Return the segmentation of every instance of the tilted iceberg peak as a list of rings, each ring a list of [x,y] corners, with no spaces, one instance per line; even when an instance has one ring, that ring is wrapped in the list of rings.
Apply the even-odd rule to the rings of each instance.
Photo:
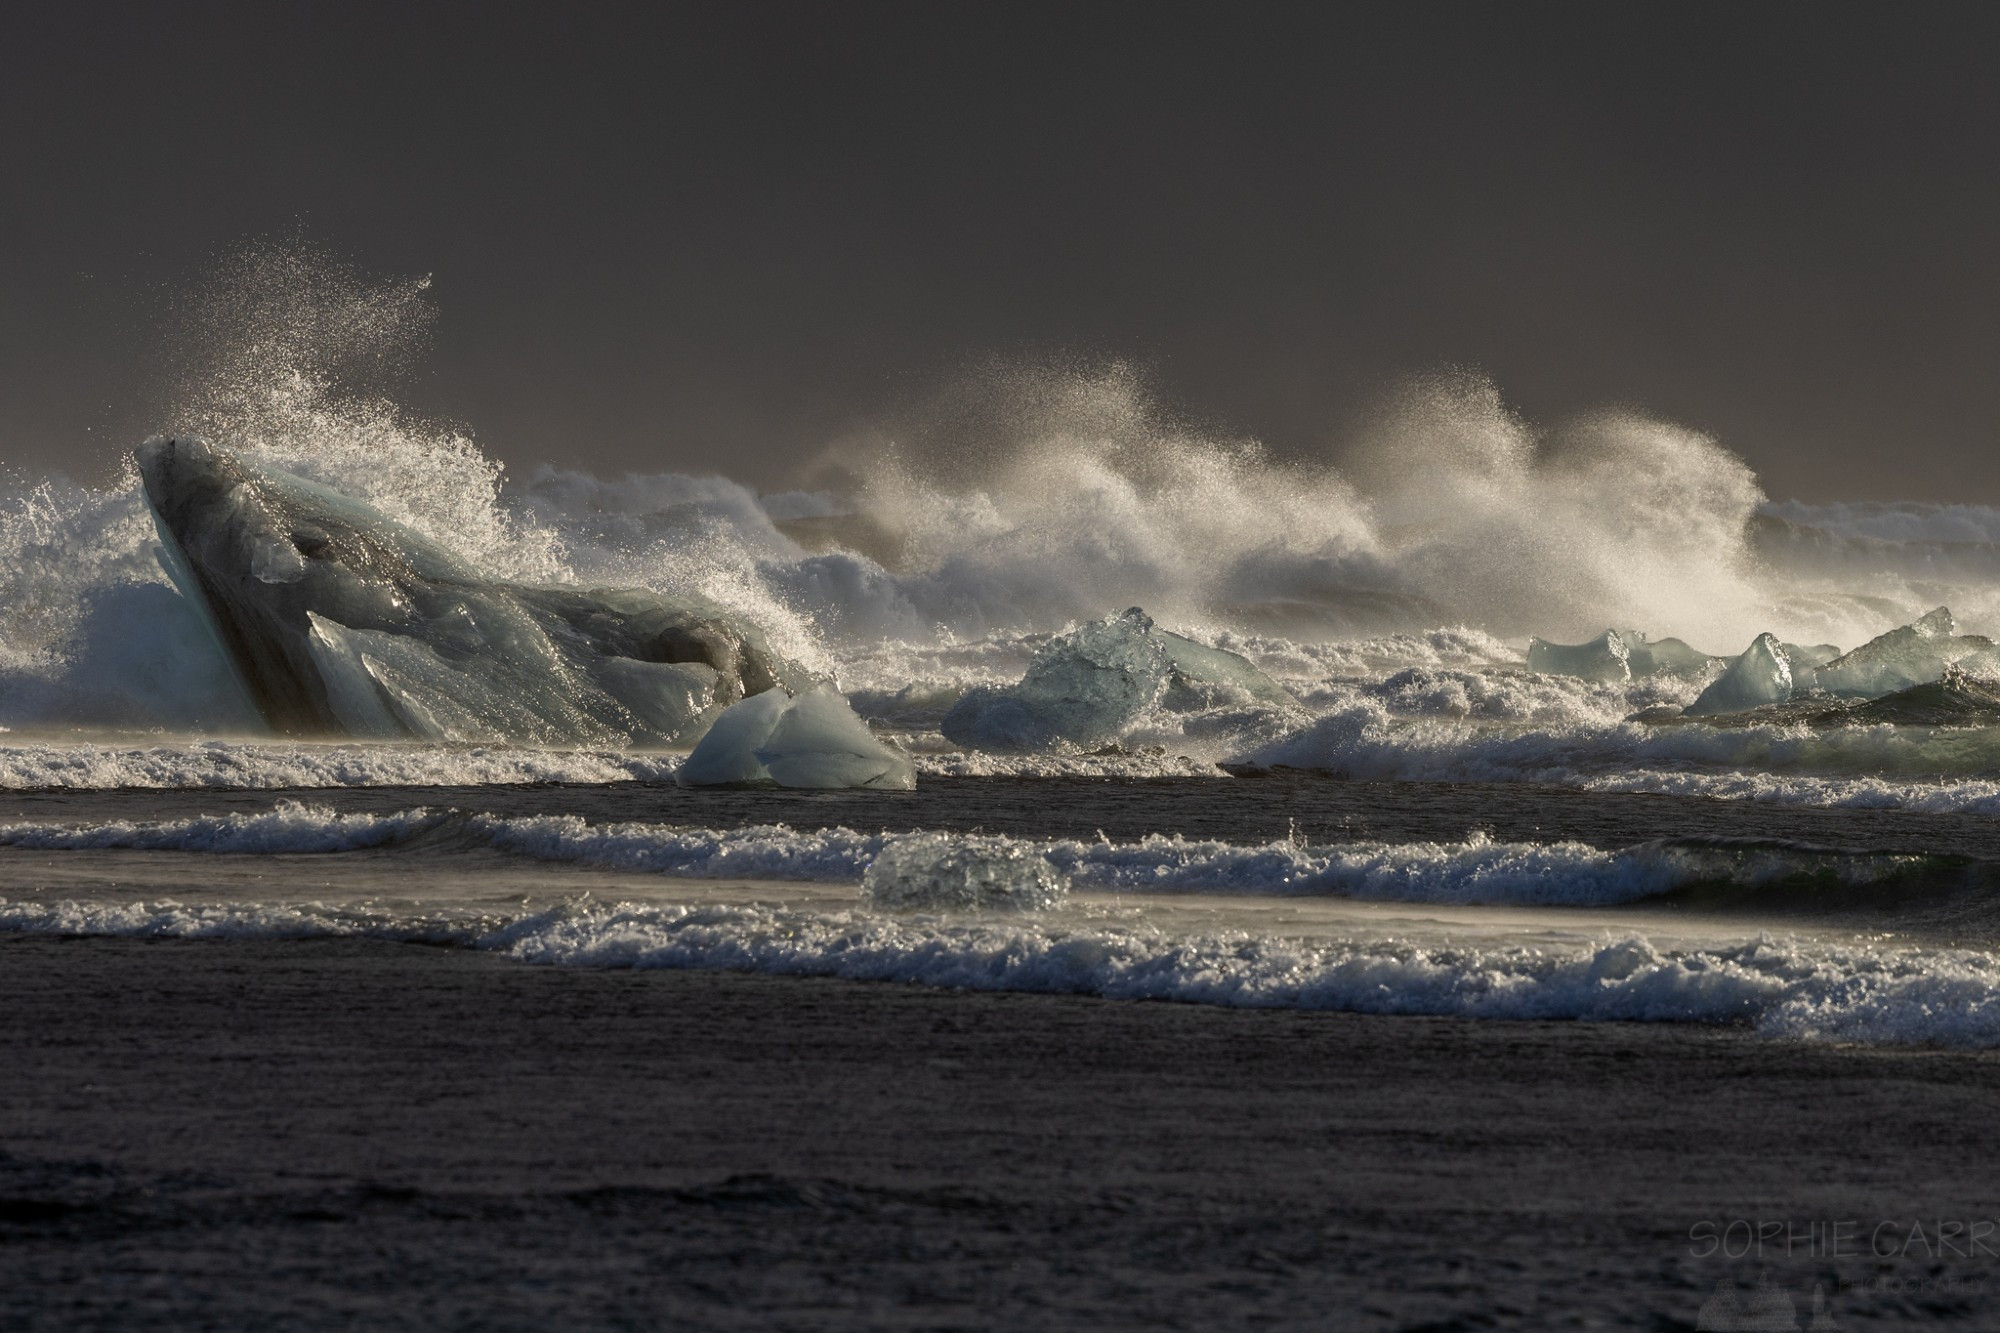
[[[772,650],[756,626],[705,599],[632,589],[526,585],[488,577],[433,542],[358,500],[195,438],[154,437],[135,454],[173,581],[204,615],[250,702],[273,730],[286,734],[566,745],[674,744],[691,742],[731,703],[778,687],[809,688],[810,676]]]
[[[1947,607],[1938,607],[1910,624],[1893,629],[1816,669],[1812,683],[1828,693],[1852,697],[1873,698],[1939,680],[1948,665],[1993,650],[1993,640],[1977,635],[1957,636],[1955,619]]]
[[[1787,702],[1793,695],[1794,677],[1790,660],[1774,634],[1764,633],[1759,635],[1745,651],[1733,660],[1685,711],[1689,717],[1743,712],[1763,705]]]

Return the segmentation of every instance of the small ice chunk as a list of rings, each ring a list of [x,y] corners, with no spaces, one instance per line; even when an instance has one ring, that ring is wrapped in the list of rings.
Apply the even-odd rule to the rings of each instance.
[[[1027,911],[1054,907],[1068,895],[1068,880],[1043,856],[1012,842],[937,833],[919,833],[898,838],[887,844],[865,873],[863,895],[873,907],[894,911],[986,910]]]
[[[1782,647],[1773,635],[1765,633],[1759,635],[1685,711],[1685,716],[1702,716],[1743,712],[1768,704],[1787,702],[1792,697],[1793,673]]]
[[[1063,739],[1050,720],[1028,702],[1004,688],[976,686],[966,691],[941,720],[940,731],[946,739],[966,748],[1002,752],[1022,752],[1048,748]]]
[[[1803,672],[1806,668],[1817,669],[1842,656],[1842,650],[1834,644],[1799,645],[1786,642],[1780,644],[1796,672]]]
[[[2000,647],[1989,646],[1975,651],[1957,661],[1956,666],[1970,676],[1983,681],[2000,681]]]
[[[719,716],[675,775],[682,787],[765,782],[792,788],[871,788],[909,790],[915,787],[914,768],[907,756],[879,741],[839,694],[823,686],[792,699],[781,689],[772,689],[734,704]]]
[[[1134,607],[1119,615],[1084,624],[1051,640],[1037,652],[1021,682],[1008,688],[979,687],[967,692],[945,716],[940,727],[946,738],[968,748],[1009,751],[1039,749],[1064,741],[1087,749],[1109,743],[1155,707],[1184,712],[1227,706],[1289,707],[1296,700],[1242,656],[1158,630],[1143,610]]]
[[[1617,683],[1658,674],[1695,675],[1707,670],[1716,659],[1673,637],[1651,640],[1643,631],[1608,629],[1596,639],[1577,645],[1561,645],[1537,638],[1529,640],[1528,669],[1541,674],[1573,676],[1602,683]]]
[[[722,688],[721,672],[705,662],[656,662],[606,655],[588,661],[589,677],[619,701],[652,734],[669,738],[698,734],[701,720],[715,711]]]
[[[1614,683],[1629,680],[1633,674],[1630,664],[1630,649],[1619,631],[1607,629],[1602,635],[1581,645],[1563,645],[1531,637],[1528,653],[1528,669],[1539,674],[1572,676],[1604,683]]]
[[[1174,667],[1158,640],[1150,634],[1151,621],[1135,609],[1101,621],[1089,622],[1046,643],[1033,659],[1021,683],[1002,694],[1029,710],[1049,740],[1066,739],[1087,748],[1114,740],[1125,727],[1159,702],[1171,679]],[[943,731],[951,740],[962,706],[946,716]]]
[[[675,775],[680,786],[721,785],[769,780],[769,775],[755,753],[768,738],[791,700],[782,689],[773,689],[744,699],[726,709],[707,730]]]
[[[1654,640],[1637,631],[1625,631],[1620,633],[1626,642],[1630,671],[1635,678],[1659,674],[1678,675],[1695,675],[1704,672],[1717,659],[1677,638],[1670,637]]]
[[[1297,699],[1244,657],[1155,627],[1152,633],[1173,666],[1173,674],[1161,703],[1170,710],[1183,712],[1230,706],[1259,705],[1275,708],[1296,707]]]

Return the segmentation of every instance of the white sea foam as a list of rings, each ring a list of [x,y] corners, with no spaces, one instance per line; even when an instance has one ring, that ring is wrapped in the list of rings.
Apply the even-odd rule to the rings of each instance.
[[[1719,772],[1787,773],[1917,780],[1984,775],[2000,764],[2000,733],[1991,728],[1930,728],[1883,724],[1816,728],[1804,723],[1735,726],[1623,723],[1528,728],[1488,726],[1460,720],[1396,718],[1380,701],[1368,700],[1327,713],[1309,725],[1240,756],[1244,764],[1317,769],[1369,780],[1516,781],[1580,784],[1629,770],[1698,769]]]
[[[1840,946],[1764,937],[1738,945],[1662,952],[1641,936],[1568,946],[1431,947],[1386,940],[1314,942],[1242,935],[1182,936],[1087,922],[915,922],[856,913],[801,914],[771,908],[568,908],[516,923],[484,941],[528,962],[560,965],[727,968],[990,990],[1041,991],[1229,1005],[1524,1020],[1655,1021],[1744,1024],[1767,1034],[1812,1039],[1986,1047],[2000,1045],[2000,960],[1977,952]]]
[[[509,818],[481,815],[470,820],[471,831],[501,851],[545,861],[563,862],[619,871],[697,878],[737,878],[833,882],[857,882],[883,845],[885,834],[861,834],[841,827],[800,832],[783,825],[762,825],[729,830],[695,829],[644,823],[591,824],[576,816],[544,816]]]
[[[908,983],[982,991],[1027,991],[1235,1006],[1510,1020],[1650,1021],[1744,1025],[1777,1038],[1984,1048],[2000,1045],[2000,959],[1972,951],[1877,946],[1764,936],[1738,943],[1666,950],[1637,935],[1563,944],[1470,946],[1385,939],[1308,940],[1239,934],[1173,934],[1089,910],[1045,915],[953,919],[851,910],[815,911],[753,905],[569,904],[504,920],[470,913],[409,915],[325,905],[219,906],[164,901],[121,904],[0,902],[0,930],[19,933],[236,940],[359,937],[478,947],[534,964],[573,967],[721,969]]]
[[[22,824],[0,825],[0,845],[37,850],[153,850],[227,854],[332,853],[385,845],[437,825],[443,816],[423,809],[380,815],[344,814],[292,801],[280,801],[272,810],[157,822],[120,821],[82,826]]]
[[[1038,754],[999,754],[971,751],[919,753],[912,756],[919,777],[974,777],[1038,778],[1069,777],[1136,779],[1185,777],[1226,778],[1227,774],[1216,766],[1217,751],[1205,756],[1171,752],[1143,743],[1140,752],[1114,752],[1080,753],[1065,747]]]
[[[261,789],[609,782],[670,780],[680,757],[674,754],[381,744],[312,744],[271,741],[215,741],[135,745],[89,741],[18,742],[0,747],[0,790],[151,788]]]
[[[1379,698],[1363,696],[1294,732],[1140,730],[1126,740],[1133,748],[1082,755],[1069,748],[1016,756],[924,749],[922,736],[905,734],[919,777],[1203,777],[1226,780],[1216,761],[1324,770],[1349,779],[1385,781],[1530,782],[1602,791],[1660,792],[1779,803],[2000,813],[2000,736],[1991,729],[1937,729],[1887,725],[1815,729],[1805,725],[1730,727],[1589,722],[1523,727],[1450,716],[1393,713]],[[241,741],[142,744],[7,737],[0,747],[0,790],[151,788],[249,789],[671,781],[680,756],[668,753]]]
[[[1921,782],[1869,777],[1821,777],[1760,773],[1705,773],[1640,770],[1586,779],[1580,785],[1593,791],[1658,793],[1728,800],[1752,800],[1777,804],[1910,811],[1941,814],[2000,815],[2000,781],[1989,779],[1944,780]]]
[[[162,899],[105,903],[67,899],[49,901],[0,899],[0,932],[39,935],[225,940],[257,940],[355,937],[428,944],[474,946],[487,935],[506,926],[507,918],[472,910],[412,912],[367,905],[311,903],[202,903]]]

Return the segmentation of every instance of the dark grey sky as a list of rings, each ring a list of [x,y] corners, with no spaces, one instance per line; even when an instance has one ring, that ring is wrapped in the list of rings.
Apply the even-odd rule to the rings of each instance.
[[[849,423],[983,353],[1065,350],[1143,360],[1176,403],[1290,450],[1319,450],[1399,372],[1477,365],[1534,418],[1621,401],[1709,430],[1752,461],[1774,494],[2000,500],[2000,24],[1992,5],[1426,5],[754,4],[526,6],[10,5],[0,36],[0,461],[85,470],[88,451],[143,426],[146,302],[235,243],[296,230],[377,273],[434,273],[442,318],[418,403],[472,423],[486,446],[516,465],[549,458],[603,470],[709,467],[770,482]]]

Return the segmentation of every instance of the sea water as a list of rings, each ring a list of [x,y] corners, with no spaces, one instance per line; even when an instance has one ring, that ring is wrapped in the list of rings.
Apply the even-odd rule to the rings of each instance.
[[[352,497],[486,577],[515,585],[631,586],[723,606],[849,704],[919,788],[814,807],[754,786],[705,806],[673,785],[686,751],[510,739],[464,744],[273,734],[237,687],[227,653],[174,577],[134,471],[97,484],[15,475],[0,503],[0,930],[32,933],[283,938],[344,934],[494,951],[536,966],[737,968],[978,989],[1064,990],[1109,998],[1467,1016],[1739,1024],[1785,1039],[2000,1045],[1988,901],[2000,852],[2000,719],[1973,711],[1915,724],[1813,683],[1863,680],[1852,651],[1907,625],[1923,666],[1982,668],[1980,637],[2000,630],[2000,510],[1879,500],[1819,506],[1772,498],[1725,446],[1665,420],[1611,413],[1538,429],[1473,375],[1414,379],[1371,431],[1337,459],[1294,460],[1176,419],[1123,367],[1028,369],[979,377],[941,410],[846,448],[845,483],[776,493],[712,472],[597,477],[550,465],[507,476],[468,436],[344,387],[343,358],[379,355],[428,318],[420,287],[345,276],[312,283],[249,265],[251,319],[287,328],[287,302],[315,302],[310,339],[217,333],[209,362],[158,423]],[[1569,675],[1545,646],[1593,642],[1685,641],[1669,669],[1632,672],[1630,654]],[[1326,810],[1365,785],[1371,819],[1274,829],[1276,806]],[[991,700],[1032,702],[1035,727],[991,724]],[[1853,813],[1804,841],[1799,817]]]

